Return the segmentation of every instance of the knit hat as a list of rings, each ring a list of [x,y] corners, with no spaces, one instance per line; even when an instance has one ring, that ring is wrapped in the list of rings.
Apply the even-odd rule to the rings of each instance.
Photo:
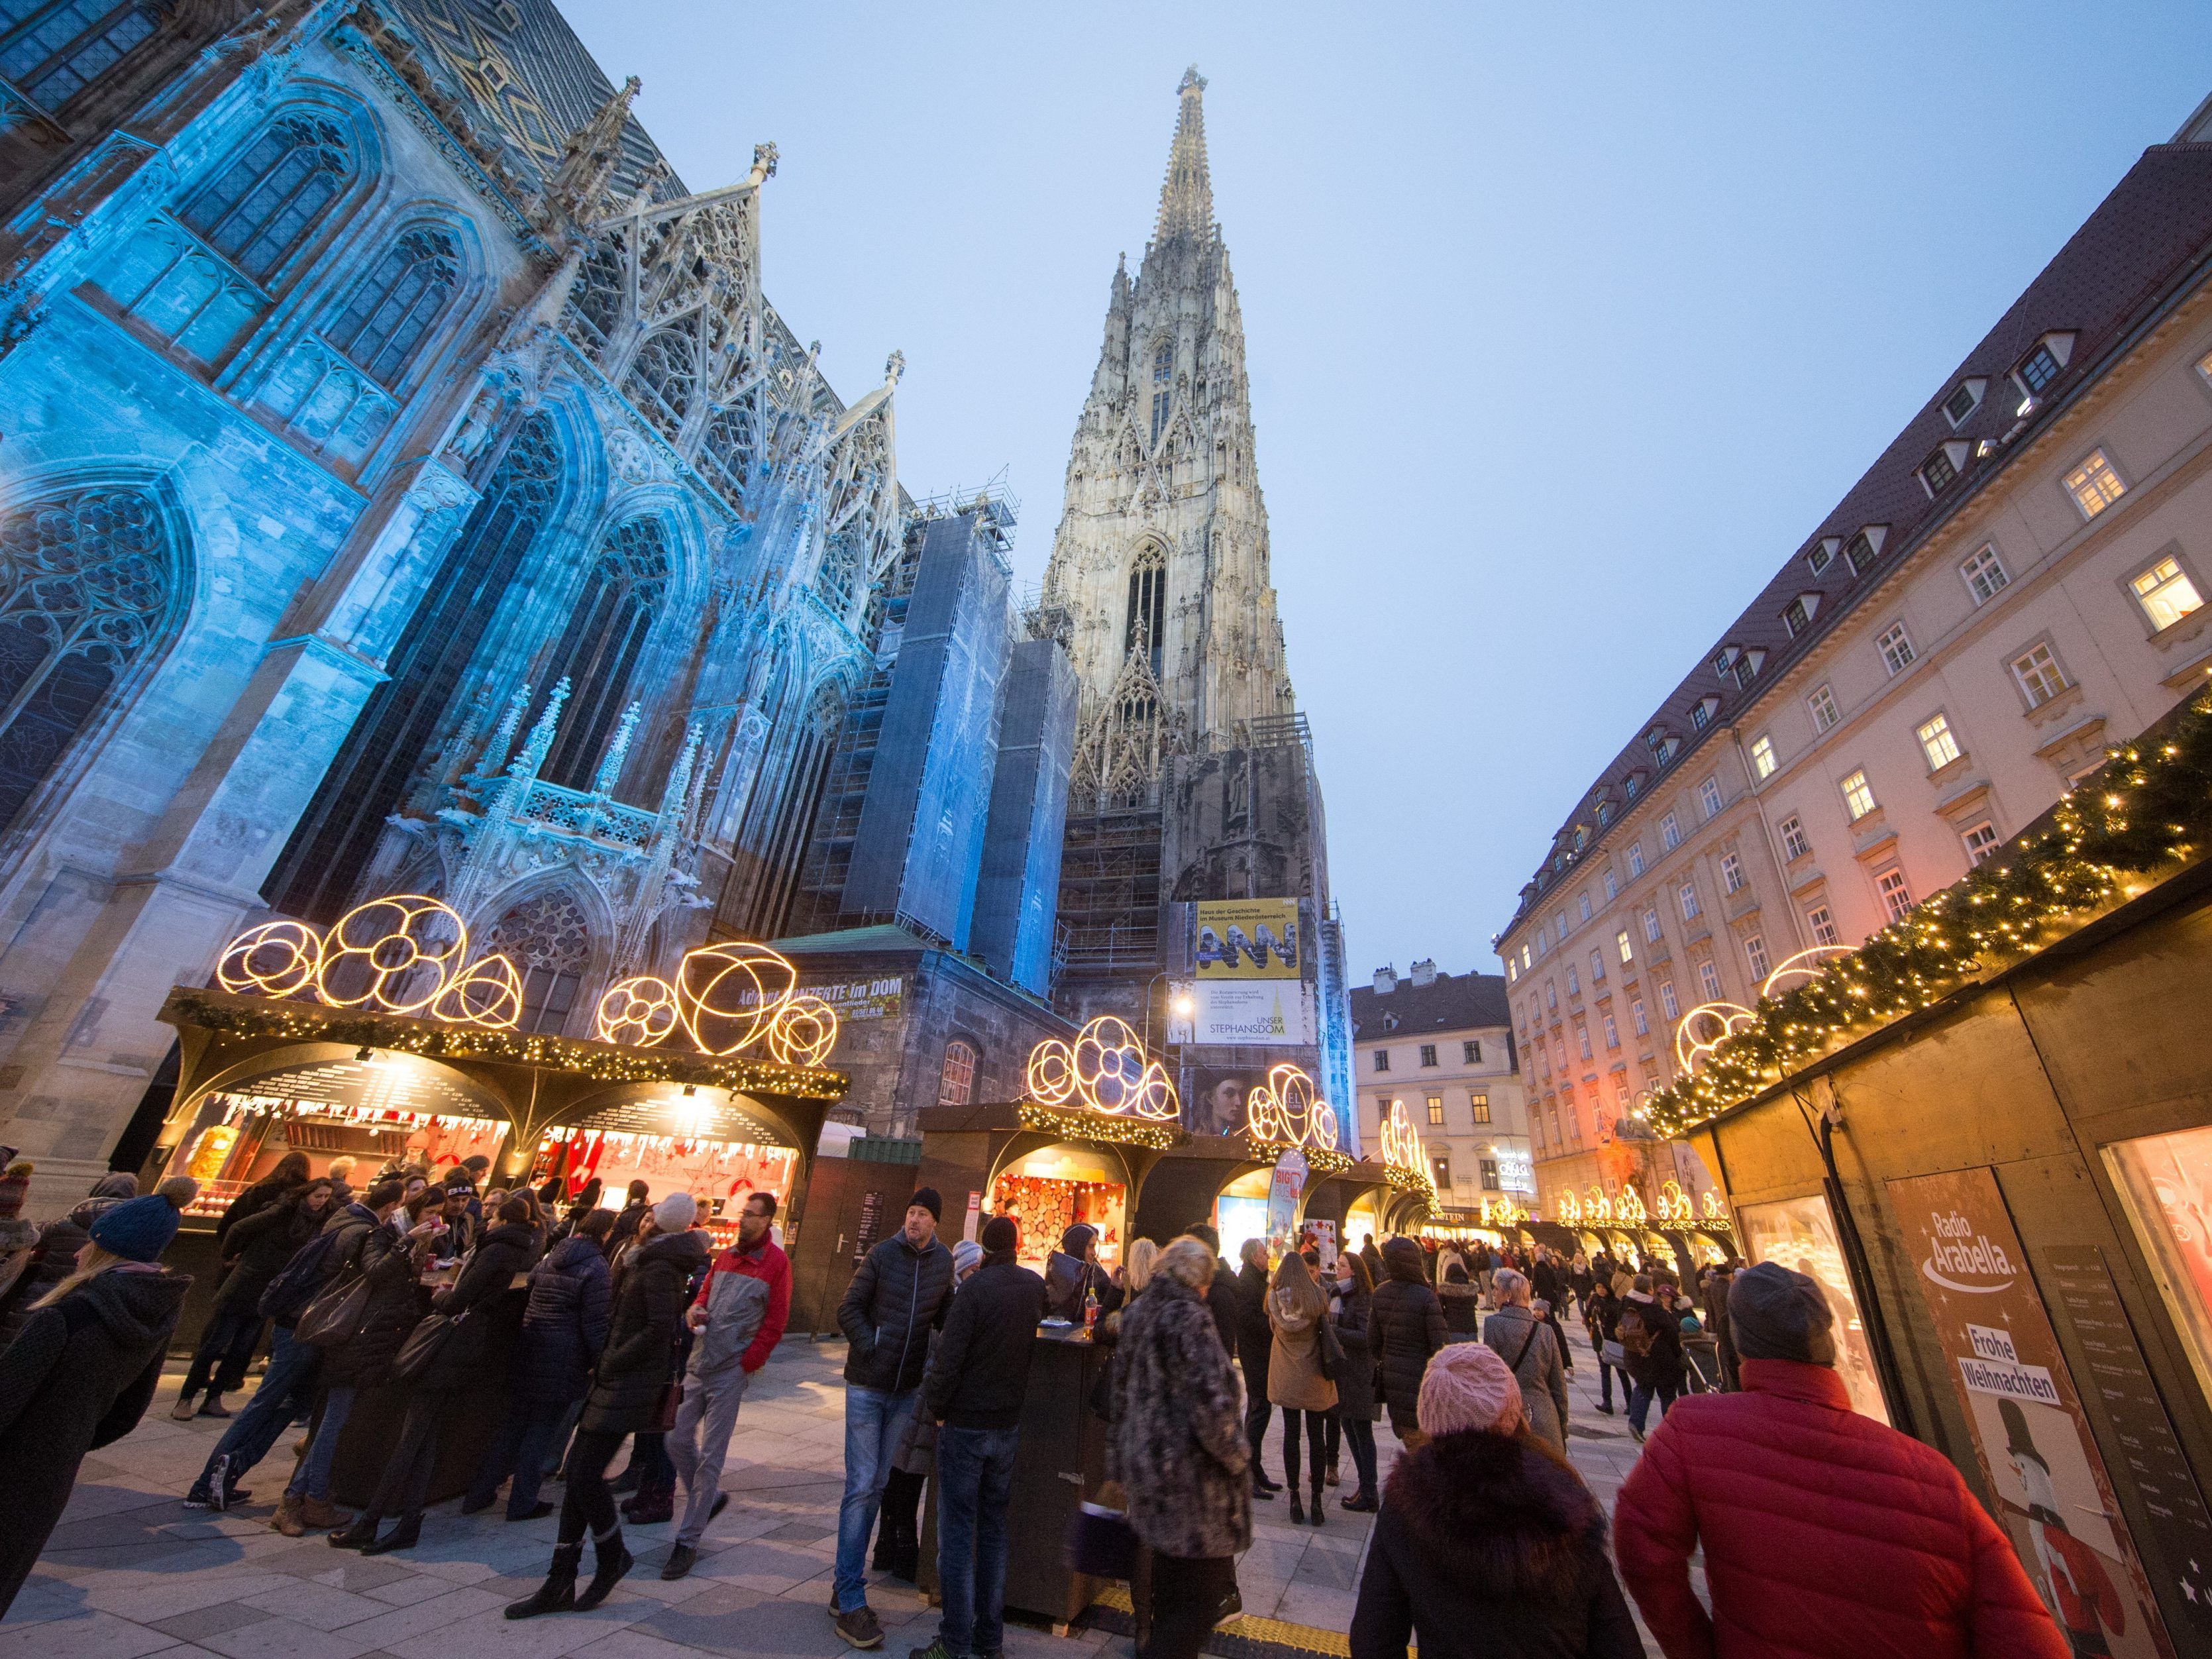
[[[980,1265],[985,1254],[984,1247],[976,1242],[963,1239],[953,1245],[951,1252],[956,1274],[965,1272],[971,1267]]]
[[[1060,1247],[1064,1253],[1079,1259],[1085,1257],[1097,1236],[1097,1230],[1087,1224],[1077,1223],[1066,1229]]]
[[[1733,1343],[1740,1357],[1746,1359],[1777,1359],[1832,1366],[1836,1360],[1832,1313],[1821,1285],[1812,1278],[1769,1261],[1735,1275],[1728,1294],[1728,1310]]]
[[[153,1195],[121,1201],[98,1217],[89,1229],[90,1243],[113,1255],[137,1262],[150,1263],[158,1261],[179,1230],[179,1212],[165,1197]]]
[[[687,1192],[678,1192],[663,1199],[653,1210],[656,1230],[663,1233],[681,1232],[691,1227],[697,1216],[698,1207],[696,1200]]]
[[[1466,1429],[1510,1430],[1523,1416],[1523,1396],[1513,1371],[1498,1354],[1480,1341],[1452,1342],[1431,1357],[1419,1387],[1416,1413],[1421,1431],[1433,1437]]]
[[[991,1217],[984,1223],[981,1233],[981,1248],[986,1253],[1015,1249],[1018,1244],[1019,1235],[1018,1224],[1011,1216],[1000,1214]]]
[[[942,1221],[942,1200],[937,1189],[928,1187],[922,1187],[916,1189],[909,1200],[908,1209],[918,1206],[926,1208],[935,1220]]]

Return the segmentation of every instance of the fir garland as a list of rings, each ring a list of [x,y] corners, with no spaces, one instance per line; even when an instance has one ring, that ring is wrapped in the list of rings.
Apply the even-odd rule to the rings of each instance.
[[[2197,699],[2162,732],[2108,750],[2108,764],[2061,799],[2044,827],[2020,838],[2001,862],[1984,863],[1785,994],[1759,1000],[1748,1026],[1717,1044],[1702,1066],[1650,1098],[1644,1115],[1661,1134],[1678,1139],[1850,1041],[1936,1003],[1979,975],[2049,945],[2166,878],[2195,857],[2212,830],[2212,695]]]

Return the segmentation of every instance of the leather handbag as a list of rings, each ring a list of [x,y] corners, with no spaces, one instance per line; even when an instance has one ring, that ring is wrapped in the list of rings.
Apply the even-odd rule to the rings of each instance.
[[[365,1326],[368,1314],[372,1287],[366,1275],[356,1274],[349,1280],[328,1286],[308,1303],[294,1327],[295,1340],[314,1347],[336,1347],[351,1340]]]
[[[1334,1382],[1342,1376],[1346,1364],[1346,1351],[1334,1325],[1323,1316],[1317,1326],[1316,1351],[1317,1365],[1321,1375],[1325,1380]]]
[[[393,1361],[392,1380],[404,1386],[418,1385],[439,1370],[441,1362],[459,1340],[462,1328],[469,1318],[468,1310],[455,1316],[433,1313],[420,1320],[401,1346]]]

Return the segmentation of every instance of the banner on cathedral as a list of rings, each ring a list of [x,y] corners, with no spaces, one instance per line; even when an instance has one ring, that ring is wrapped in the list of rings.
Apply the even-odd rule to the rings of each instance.
[[[1308,1047],[1316,1042],[1310,988],[1301,981],[1287,979],[1200,981],[1176,988],[1176,996],[1188,998],[1192,1012],[1187,1022],[1179,1018],[1171,1024],[1170,1040],[1201,1044],[1256,1047]]]
[[[1301,976],[1298,901],[1286,898],[1206,901],[1195,902],[1194,964],[1200,981],[1296,980]]]

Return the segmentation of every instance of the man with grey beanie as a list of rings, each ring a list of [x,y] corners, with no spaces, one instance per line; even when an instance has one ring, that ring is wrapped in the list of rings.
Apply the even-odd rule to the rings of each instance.
[[[1941,1453],[1856,1411],[1837,1370],[1835,1314],[1818,1279],[1767,1261],[1734,1276],[1727,1308],[1741,1364],[1741,1392],[1684,1396],[1653,1432],[1617,1499],[1613,1543],[1621,1575],[1667,1659],[1723,1655],[1858,1659],[1873,1653],[2001,1654],[2022,1659],[2067,1659],[2067,1648],[2007,1537]],[[1688,1561],[1703,1547],[1711,1612],[1692,1590]]]

